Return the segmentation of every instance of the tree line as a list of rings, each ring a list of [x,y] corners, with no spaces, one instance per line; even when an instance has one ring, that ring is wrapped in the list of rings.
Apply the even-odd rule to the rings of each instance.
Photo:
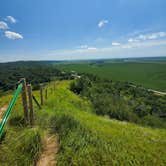
[[[56,79],[70,79],[70,74],[68,73],[63,73],[59,70],[53,65],[52,65],[48,62],[42,61],[44,62],[35,62],[31,61],[27,62],[19,61],[21,62],[3,63],[1,63],[0,66],[0,90],[3,91],[13,90],[17,86],[17,82],[22,78],[26,78],[27,82],[32,84],[34,89],[38,89],[40,83],[49,82]]]
[[[132,84],[128,82],[121,82],[109,80],[102,79],[96,76],[88,74],[83,74],[80,79],[75,80],[71,83],[70,88],[73,92],[89,99],[92,103],[96,114],[106,116],[117,119],[136,123],[153,127],[166,127],[166,122],[165,124],[166,116],[166,96],[158,96],[144,88],[139,86],[132,86]]]

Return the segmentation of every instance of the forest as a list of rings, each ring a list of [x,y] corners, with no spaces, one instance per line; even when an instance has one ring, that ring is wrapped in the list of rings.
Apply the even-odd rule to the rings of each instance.
[[[70,89],[77,94],[78,94],[89,99],[92,103],[96,114],[104,116],[109,116],[110,118],[114,118],[119,120],[133,122],[138,124],[145,125],[153,127],[166,127],[166,122],[165,124],[166,116],[166,96],[160,96],[155,94],[140,86],[136,86],[128,82],[114,81],[105,79],[89,74],[84,74],[78,79],[71,83]]]
[[[68,79],[69,77],[70,76],[66,73],[63,73],[59,70],[51,65],[51,62],[45,61],[39,61],[35,62],[31,61],[27,62],[20,61],[20,62],[5,63],[1,63],[0,66],[0,90],[3,91],[13,90],[17,86],[17,82],[22,78],[26,78],[27,82],[32,84],[34,89],[38,89],[40,83],[49,82],[52,80],[61,79]]]

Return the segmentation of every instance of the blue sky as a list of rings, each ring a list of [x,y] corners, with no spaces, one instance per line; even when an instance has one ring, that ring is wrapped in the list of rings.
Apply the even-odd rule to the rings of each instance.
[[[166,56],[166,0],[69,0],[10,0],[0,0],[0,62],[20,60],[62,60],[102,58],[142,57],[147,56]]]

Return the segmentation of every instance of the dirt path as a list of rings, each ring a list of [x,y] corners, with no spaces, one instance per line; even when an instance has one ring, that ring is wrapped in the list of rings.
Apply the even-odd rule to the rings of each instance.
[[[0,108],[0,123],[2,119],[5,111],[7,110],[8,105],[4,105],[4,106]]]
[[[53,136],[47,137],[45,140],[44,150],[43,151],[37,163],[37,166],[55,166],[57,162],[56,159],[56,158],[58,151],[59,146],[58,137],[54,135]]]
[[[145,90],[150,91],[157,95],[163,96],[166,95],[166,92],[163,92],[151,89],[147,89]],[[138,86],[134,85],[129,85],[132,87],[136,88]],[[145,88],[144,87],[144,89],[145,89]]]

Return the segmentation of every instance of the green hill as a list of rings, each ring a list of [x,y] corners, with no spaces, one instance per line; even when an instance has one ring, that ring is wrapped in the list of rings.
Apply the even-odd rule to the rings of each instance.
[[[118,165],[153,165],[166,165],[166,151],[165,153],[166,145],[166,129],[156,129],[141,127],[135,124],[115,120],[95,115],[91,103],[86,99],[81,98],[69,90],[69,85],[70,81],[62,81],[57,83],[56,84],[56,89],[53,93],[49,92],[49,97],[42,110],[35,109],[35,124],[34,128],[25,128],[21,125],[22,109],[20,103],[18,102],[10,118],[6,131],[6,135],[0,146],[0,154],[1,156],[0,161],[1,165],[11,165],[11,163],[15,165],[29,165],[33,163],[33,161],[37,160],[41,153],[42,152],[43,140],[45,133],[58,134],[59,140],[59,150],[57,158],[57,165],[79,165],[83,166],[102,165]],[[39,92],[36,90],[35,94],[39,99]]]
[[[93,110],[91,104],[86,100],[82,99],[78,96],[69,91],[69,82],[64,81],[58,84],[54,96],[48,101],[46,110],[42,114],[42,119],[48,115],[48,123],[52,128],[52,132],[56,133],[58,132],[60,139],[60,148],[58,157],[58,161],[59,165],[126,165],[165,165],[165,154],[166,143],[165,141],[166,133],[164,129],[158,129],[146,128],[133,124],[97,116],[93,114]]]

